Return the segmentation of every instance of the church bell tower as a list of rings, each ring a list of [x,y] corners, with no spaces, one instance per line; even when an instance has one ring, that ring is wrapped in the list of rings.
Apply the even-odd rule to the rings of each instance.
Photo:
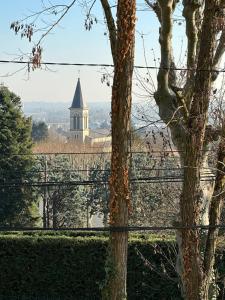
[[[80,81],[79,77],[78,80],[73,100],[72,104],[70,108],[70,137],[76,142],[81,143],[85,143],[85,139],[89,134],[89,111],[87,106],[83,99]]]

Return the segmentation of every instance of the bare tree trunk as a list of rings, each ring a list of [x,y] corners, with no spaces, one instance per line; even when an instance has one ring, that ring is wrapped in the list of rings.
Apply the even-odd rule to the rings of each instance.
[[[181,247],[180,252],[182,260],[183,271],[182,276],[182,280],[185,299],[201,299],[200,295],[201,293],[202,272],[201,265],[200,243],[200,239],[198,230],[194,229],[186,229],[181,231]],[[201,198],[200,177],[200,171],[199,162],[197,158],[197,154],[194,150],[190,140],[191,149],[188,146],[186,153],[184,163],[187,168],[184,172],[184,180],[182,193],[180,203],[180,210],[182,226],[192,227],[199,224],[199,203]]]
[[[108,280],[104,295],[105,299],[110,300],[119,300],[126,299],[127,263],[128,233],[126,230],[119,231],[113,231],[113,227],[127,227],[130,204],[128,169],[129,153],[130,128],[131,104],[131,95],[132,81],[134,54],[134,44],[136,4],[136,0],[118,0],[117,17],[117,41],[114,77],[112,92],[112,147],[111,166],[110,189],[110,222],[112,230],[110,234],[110,251],[108,261],[111,269],[108,275]]]
[[[207,134],[208,112],[210,98],[210,94],[214,78],[211,71],[218,61],[215,57],[216,52],[220,58],[223,52],[223,46],[216,49],[216,38],[218,31],[217,17],[223,1],[217,0],[194,1],[184,0],[183,3],[184,8],[183,13],[186,23],[186,32],[188,44],[187,65],[188,71],[186,83],[183,87],[177,87],[176,77],[171,77],[171,69],[174,65],[172,52],[172,15],[178,1],[174,0],[157,0],[154,5],[149,2],[149,6],[155,11],[161,25],[159,42],[161,47],[161,67],[158,73],[158,88],[154,96],[159,109],[159,114],[162,119],[170,128],[173,141],[179,150],[183,150],[181,160],[184,167],[184,177],[182,193],[180,200],[180,217],[181,225],[188,228],[180,231],[178,235],[179,255],[179,273],[182,283],[183,297],[188,300],[197,299],[204,299],[204,292],[205,274],[203,265],[203,254],[205,249],[202,237],[199,231],[191,228],[199,224],[203,221],[202,216],[203,211],[209,207],[208,202],[211,196],[206,194],[201,183],[202,168],[204,164],[205,155],[204,151],[207,144]],[[204,14],[200,22],[197,20],[200,11]]]
[[[212,75],[210,71],[207,71],[213,64],[214,51],[216,43],[216,32],[213,21],[215,17],[216,1],[208,1],[205,2],[205,13],[202,28],[202,35],[200,45],[200,49],[197,67],[198,70],[195,79],[195,84],[193,90],[193,98],[187,125],[187,129],[186,140],[184,144],[184,177],[183,188],[180,203],[180,211],[182,226],[189,227],[198,225],[201,218],[202,203],[201,184],[201,169],[203,164],[205,135],[207,120],[209,102],[212,85]],[[182,240],[181,246],[183,270],[182,279],[186,299],[202,299],[203,276],[202,259],[200,244],[200,234],[198,230],[194,229],[184,229],[181,234]]]
[[[215,182],[215,186],[214,191],[211,202],[209,212],[209,221],[210,229],[209,227],[206,243],[204,258],[204,265],[203,263],[204,270],[203,293],[203,299],[211,299],[211,287],[212,277],[214,276],[214,272],[215,254],[217,244],[218,234],[219,229],[215,226],[219,225],[222,207],[223,205],[224,197],[225,189],[224,191],[225,181],[225,120],[222,129],[222,135],[221,140],[219,146],[217,161],[217,172]]]

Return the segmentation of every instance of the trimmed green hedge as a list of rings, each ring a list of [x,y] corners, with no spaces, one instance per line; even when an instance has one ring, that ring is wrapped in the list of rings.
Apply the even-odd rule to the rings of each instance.
[[[14,300],[21,299],[28,300],[32,299],[61,300],[73,299],[80,300],[101,300],[101,287],[104,281],[105,275],[105,261],[107,250],[107,235],[91,235],[84,238],[85,233],[72,233],[66,232],[61,236],[57,233],[28,233],[4,234],[0,235],[0,299]],[[149,299],[172,300],[181,299],[178,282],[174,268],[176,247],[173,241],[170,239],[162,241],[158,240],[156,236],[142,235],[137,235],[133,234],[129,244],[128,269],[128,300],[145,300]]]
[[[6,236],[0,238],[0,294],[6,296],[34,296],[43,297],[47,295],[53,297],[63,296],[66,299],[89,299],[90,295],[94,295],[93,299],[99,299],[99,293],[98,284],[103,280],[104,274],[104,270],[105,240],[98,238],[90,238],[48,237]]]

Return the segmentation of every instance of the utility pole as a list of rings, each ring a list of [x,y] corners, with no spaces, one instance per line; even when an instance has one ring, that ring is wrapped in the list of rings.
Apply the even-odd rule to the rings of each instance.
[[[58,227],[57,220],[57,204],[58,200],[57,193],[55,190],[52,196],[52,213],[53,217],[52,221],[53,219],[52,223],[53,229],[56,229]]]
[[[45,168],[46,172],[45,179],[46,187],[45,185],[46,193],[46,214],[47,228],[50,228],[50,221],[49,212],[50,214],[49,207],[49,196],[48,198],[49,193],[48,186],[47,187],[48,177],[48,164],[47,155],[46,158],[46,164]]]
[[[87,198],[86,203],[86,227],[89,228],[89,201]],[[88,164],[86,169],[87,169],[86,173],[87,171],[86,176],[87,174],[87,180],[89,180],[89,173]]]
[[[47,226],[46,221],[46,197],[47,199],[46,190],[46,186],[44,186],[44,190],[43,205],[43,228],[45,228],[47,227],[46,224]],[[47,176],[46,165],[46,156],[44,156],[44,182],[46,183]]]
[[[49,214],[48,210],[49,210],[48,204],[47,181],[47,158],[45,154],[44,165],[44,184],[45,182],[44,190],[43,207],[43,226],[44,228],[48,228],[49,226],[49,218],[48,214]]]

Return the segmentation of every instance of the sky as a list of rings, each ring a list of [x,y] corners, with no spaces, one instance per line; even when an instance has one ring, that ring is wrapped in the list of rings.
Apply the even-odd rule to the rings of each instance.
[[[72,101],[73,96],[78,76],[80,75],[83,94],[87,102],[95,102],[104,101],[109,102],[111,97],[111,88],[105,83],[100,82],[104,72],[112,73],[112,69],[108,68],[107,70],[100,68],[66,66],[60,67],[53,67],[49,70],[38,70],[32,71],[28,74],[26,70],[20,70],[21,66],[0,63],[0,81],[7,86],[21,97],[22,101],[41,101],[64,102]],[[60,23],[44,40],[42,44],[43,50],[43,61],[69,62],[72,63],[95,63],[112,64],[112,60],[110,50],[110,44],[108,38],[102,10],[99,0],[97,0],[93,8],[92,13],[98,19],[98,23],[94,25],[90,31],[85,31],[84,21],[87,10],[78,3],[70,10]],[[0,35],[1,39],[0,50],[0,60],[9,59],[15,59],[22,53],[30,53],[33,43],[38,40],[39,35],[34,35],[33,42],[29,43],[27,39],[22,39],[10,29],[10,24],[14,21],[22,19],[42,9],[42,1],[47,5],[47,0],[0,0],[1,5],[0,20]],[[159,24],[153,12],[140,10],[137,14],[136,41],[135,60],[135,65],[154,65],[158,63],[159,52],[158,37],[158,32]],[[183,33],[183,29],[181,27],[176,30],[174,40],[176,51],[180,50]],[[68,4],[73,0],[52,0],[51,3],[56,4]],[[145,47],[147,61],[146,63],[143,47],[142,33],[144,37]],[[51,22],[53,17],[42,16],[45,22]],[[134,98],[139,98],[138,95],[142,91],[138,91],[134,94]],[[145,71],[138,75],[147,75]],[[140,85],[137,80],[135,86]],[[42,26],[39,22],[37,26]],[[155,76],[155,70],[152,75]]]

